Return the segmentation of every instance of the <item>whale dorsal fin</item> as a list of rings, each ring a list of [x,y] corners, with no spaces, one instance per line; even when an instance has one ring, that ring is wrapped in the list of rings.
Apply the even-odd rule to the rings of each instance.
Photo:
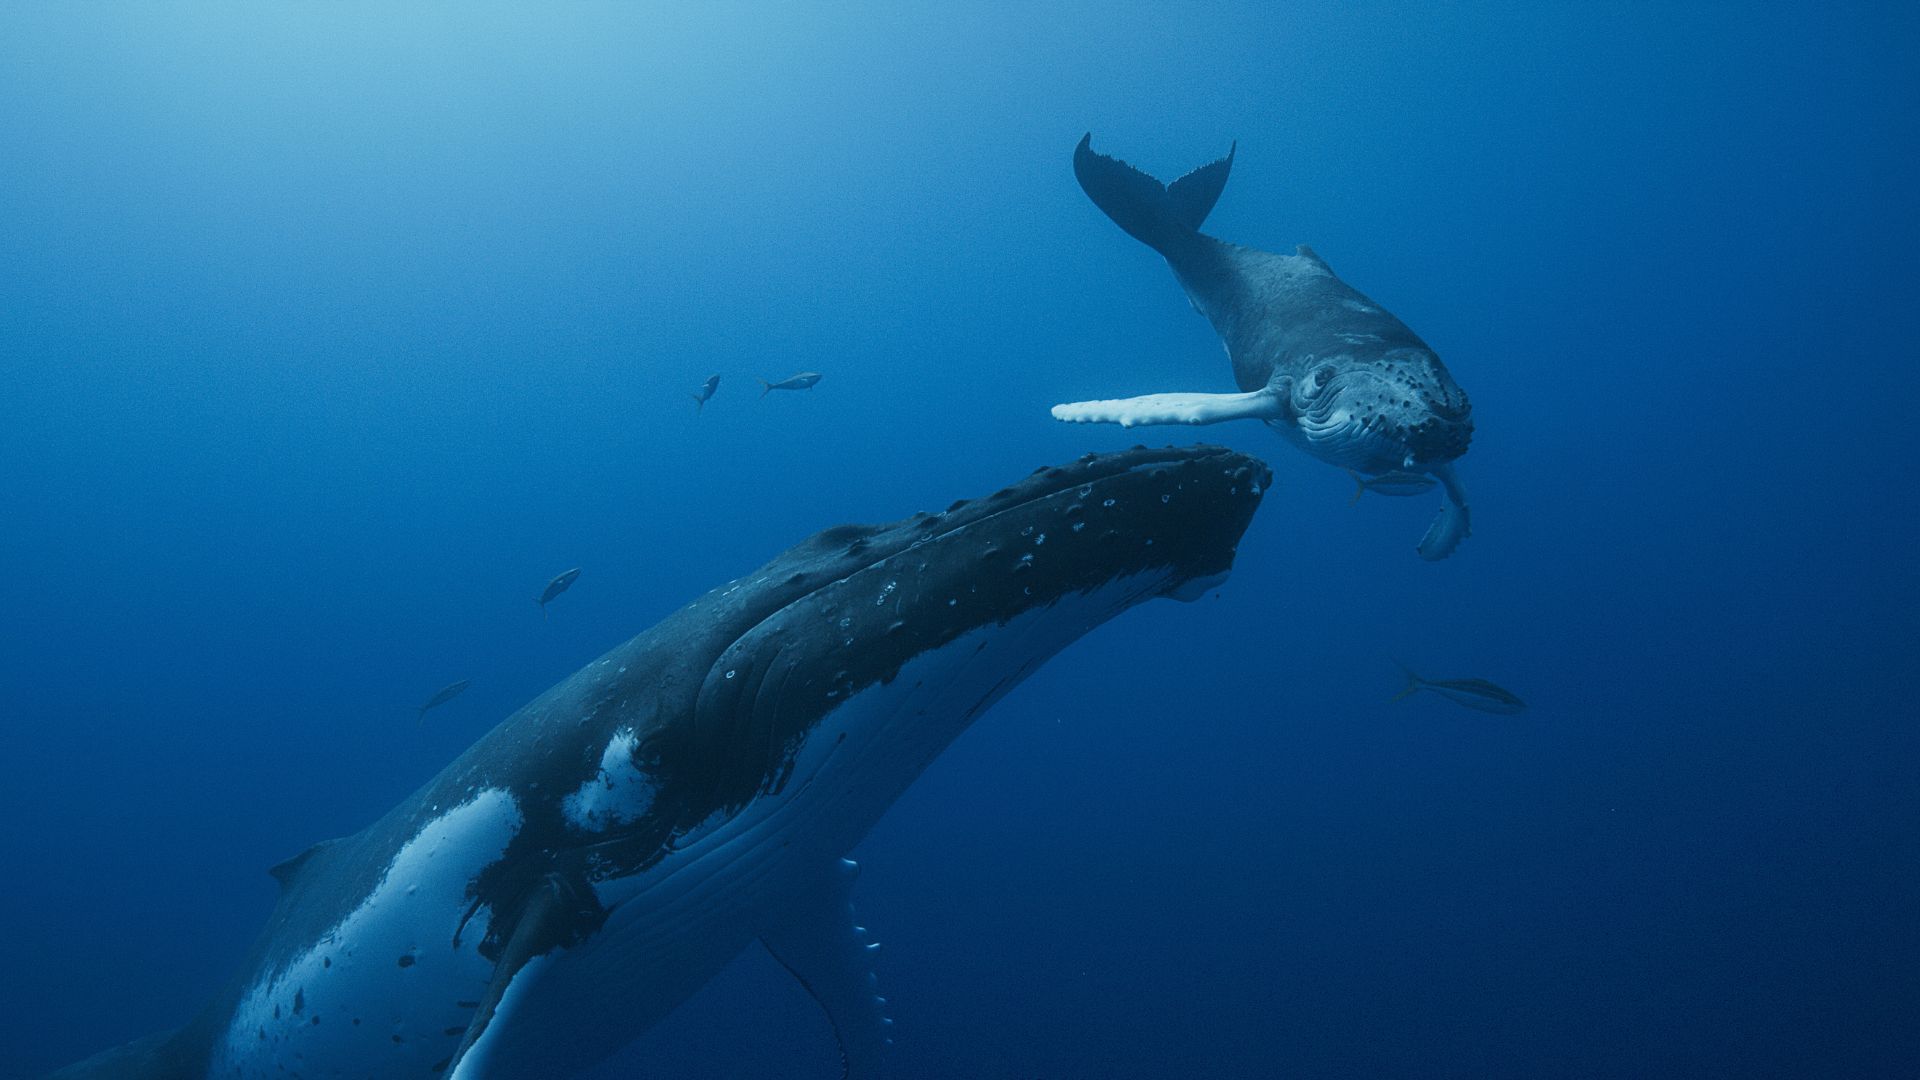
[[[297,878],[303,868],[320,852],[338,843],[338,839],[329,839],[315,844],[300,853],[269,868],[269,872],[279,883],[283,890],[288,889]]]
[[[1297,256],[1313,261],[1331,274],[1331,268],[1317,252],[1307,244],[1300,244],[1295,246]]]

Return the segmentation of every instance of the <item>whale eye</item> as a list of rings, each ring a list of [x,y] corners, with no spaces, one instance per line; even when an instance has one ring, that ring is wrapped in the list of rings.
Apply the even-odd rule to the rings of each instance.
[[[1313,370],[1310,377],[1312,389],[1317,390],[1324,388],[1332,379],[1335,373],[1334,365],[1323,365]]]

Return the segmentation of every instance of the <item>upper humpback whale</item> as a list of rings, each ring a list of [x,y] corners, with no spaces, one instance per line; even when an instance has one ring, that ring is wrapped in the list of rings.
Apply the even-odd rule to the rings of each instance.
[[[682,1001],[758,938],[826,1009],[851,1077],[871,1077],[888,1034],[862,931],[851,922],[849,851],[926,766],[983,711],[1058,650],[1130,606],[1153,597],[1195,598],[1226,574],[1270,476],[1261,462],[1219,448],[1117,452],[1043,470],[993,495],[881,527],[842,526],[822,532],[605,654],[517,711],[406,800],[359,833],[322,843],[272,869],[282,895],[236,977],[186,1026],[112,1050],[54,1074],[62,1080],[327,1077],[479,1080],[566,1077],[612,1054]]]
[[[1452,463],[1467,450],[1472,428],[1469,400],[1431,348],[1398,319],[1336,276],[1323,259],[1303,244],[1286,256],[1226,243],[1197,231],[1222,193],[1234,152],[1167,185],[1117,159],[1093,152],[1088,134],[1077,146],[1073,160],[1076,177],[1092,201],[1122,229],[1164,256],[1197,310],[1207,317],[1226,346],[1242,394],[1174,393],[1057,405],[1051,414],[1062,421],[1136,424],[1201,423],[1258,418],[1311,454],[1329,463],[1363,473],[1428,472],[1442,484],[1449,498],[1417,549],[1426,560],[1445,559],[1470,532],[1467,500]]]

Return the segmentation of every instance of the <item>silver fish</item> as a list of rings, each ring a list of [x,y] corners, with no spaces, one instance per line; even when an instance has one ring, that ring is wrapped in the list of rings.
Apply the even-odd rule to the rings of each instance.
[[[435,693],[423,704],[418,707],[417,723],[423,721],[426,712],[455,698],[469,686],[471,679],[462,679],[447,685]]]
[[[819,382],[822,377],[820,373],[814,372],[802,372],[776,382],[761,379],[763,387],[763,397],[772,390],[804,390],[812,387]]]
[[[1394,471],[1368,476],[1349,468],[1348,473],[1356,483],[1356,490],[1350,501],[1350,505],[1357,503],[1365,493],[1370,492],[1385,496],[1410,496],[1422,494],[1436,487],[1438,482],[1432,475],[1403,471]]]
[[[703,409],[704,404],[713,397],[720,382],[720,375],[715,374],[708,377],[702,384],[698,391],[690,392],[696,403],[697,411]]]
[[[1407,686],[1390,700],[1399,701],[1421,690],[1430,691],[1459,705],[1479,711],[1502,715],[1518,714],[1527,708],[1526,703],[1507,690],[1486,680],[1476,678],[1432,680],[1422,678],[1402,663],[1401,668],[1408,678]]]
[[[540,606],[545,619],[547,603],[566,591],[580,574],[580,568],[576,567],[558,574],[549,581],[536,601]]]

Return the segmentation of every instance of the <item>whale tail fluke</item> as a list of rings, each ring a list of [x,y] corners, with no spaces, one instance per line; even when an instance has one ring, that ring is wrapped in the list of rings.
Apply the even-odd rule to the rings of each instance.
[[[1092,151],[1089,132],[1077,145],[1073,160],[1076,178],[1091,200],[1124,231],[1164,254],[1169,247],[1195,234],[1219,198],[1228,178],[1237,144],[1223,158],[1192,171],[1168,185],[1118,159]]]
[[[1348,468],[1346,472],[1355,481],[1356,489],[1349,501],[1349,506],[1357,505],[1365,493],[1366,489],[1366,478],[1355,470]]]
[[[761,396],[764,398],[773,388],[773,383],[768,380],[762,379],[758,379],[763,388]]]

